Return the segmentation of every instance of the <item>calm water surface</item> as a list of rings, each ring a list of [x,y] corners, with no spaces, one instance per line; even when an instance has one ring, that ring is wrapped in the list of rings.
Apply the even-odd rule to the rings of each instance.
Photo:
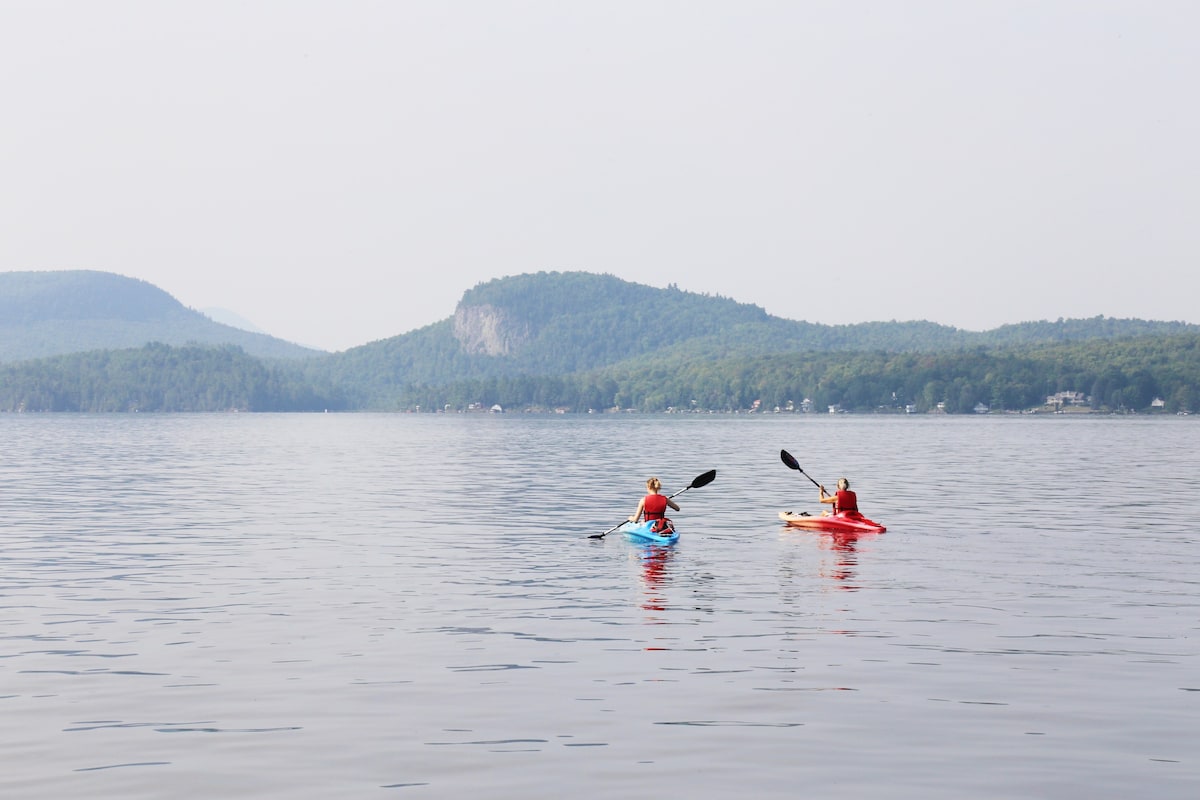
[[[0,743],[0,798],[406,797],[579,798],[1195,798],[1200,775],[1200,427],[1192,418],[588,417],[349,415],[0,415]],[[818,510],[815,487],[778,460],[783,447],[826,486],[848,475],[867,515],[888,525],[888,533],[848,540],[780,527],[779,510]],[[679,496],[681,541],[671,550],[642,549],[615,535],[589,540],[633,511],[646,477],[658,474],[669,494],[712,467],[717,481]]]

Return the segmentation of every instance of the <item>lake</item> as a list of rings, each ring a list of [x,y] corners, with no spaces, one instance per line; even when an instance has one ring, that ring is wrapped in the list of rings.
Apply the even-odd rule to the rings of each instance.
[[[624,798],[1189,798],[1200,783],[1200,424],[1182,417],[924,417],[830,415],[6,415],[0,415],[0,734],[2,798]],[[848,476],[864,513],[889,531],[848,540],[782,527],[779,510],[819,512],[814,485],[779,461],[782,448],[827,487]],[[716,481],[678,496],[678,545],[655,550],[603,533],[633,511],[650,474],[671,494],[714,467]]]

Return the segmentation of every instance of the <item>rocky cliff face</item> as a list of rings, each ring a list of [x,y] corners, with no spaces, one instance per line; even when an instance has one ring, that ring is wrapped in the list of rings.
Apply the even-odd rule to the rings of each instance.
[[[504,309],[485,304],[476,306],[460,306],[456,309],[454,319],[454,335],[466,352],[473,355],[482,354],[493,356],[513,355],[530,339],[530,332],[528,324],[511,319]]]

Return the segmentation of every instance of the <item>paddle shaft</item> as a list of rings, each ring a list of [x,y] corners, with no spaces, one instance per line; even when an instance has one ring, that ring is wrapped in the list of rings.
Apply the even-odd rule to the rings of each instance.
[[[715,478],[716,470],[711,470],[698,476],[686,487],[668,496],[669,500],[693,488],[698,488],[708,484]],[[587,538],[601,539],[618,529],[629,520],[625,520],[601,534],[592,534]]]
[[[803,470],[793,456],[785,450],[781,450],[780,456],[782,461],[790,468],[799,472],[807,478],[819,489],[822,488],[820,484]]]
[[[600,534],[594,534],[589,536],[589,538],[603,538],[623,526],[629,520],[625,520],[612,528]],[[689,486],[667,497],[669,499],[673,498],[693,487]]]

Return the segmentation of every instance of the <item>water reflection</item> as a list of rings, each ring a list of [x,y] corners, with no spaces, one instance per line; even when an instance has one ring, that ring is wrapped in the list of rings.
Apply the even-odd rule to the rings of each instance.
[[[882,534],[868,533],[831,532],[799,529],[784,526],[783,531],[790,537],[804,537],[813,541],[822,554],[816,570],[819,577],[833,581],[832,587],[844,591],[858,591],[862,586],[856,581],[859,564],[859,546],[862,541],[872,539]]]
[[[206,795],[193,773],[294,800],[378,793],[378,787],[426,787],[438,796],[540,797],[587,776],[587,795],[607,798],[684,792],[697,797],[793,798],[798,782],[814,797],[948,798],[994,796],[1099,794],[1177,800],[1195,797],[1197,684],[1199,425],[1132,421],[867,418],[667,418],[407,415],[0,415],[4,525],[0,527],[0,747],[8,754],[0,795],[30,800],[147,798],[170,782],[181,799]],[[687,475],[720,463],[723,481],[693,498],[696,524],[676,548],[639,547],[615,535],[594,546],[582,537],[608,527],[627,495],[619,474],[652,475],[662,454],[629,441],[687,441]],[[867,487],[894,533],[852,537],[779,528],[768,500],[792,492],[796,475],[775,466],[779,441],[805,440],[805,463],[833,463]],[[1123,470],[1063,470],[1063,452],[1102,453],[1110,463],[1133,465],[1144,486],[1171,486],[1149,519],[1123,510],[1129,479]],[[532,514],[527,486],[578,486],[543,514]],[[471,514],[428,514],[449,492],[471,496]],[[1026,488],[1054,484],[1053,515]]]
[[[636,549],[636,553],[641,563],[642,579],[645,596],[641,608],[650,611],[665,611],[668,603],[665,594],[665,586],[669,582],[668,567],[675,554],[674,548],[650,545]]]
[[[851,533],[822,533],[820,539],[822,546],[833,552],[832,564],[823,559],[820,575],[837,581],[837,588],[848,591],[856,591],[860,588],[854,581],[858,564],[858,554],[857,549],[859,534]]]

